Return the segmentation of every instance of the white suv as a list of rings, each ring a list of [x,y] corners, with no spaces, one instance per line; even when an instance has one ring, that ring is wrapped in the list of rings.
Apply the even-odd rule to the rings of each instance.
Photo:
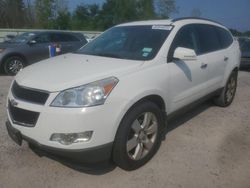
[[[234,97],[237,84],[237,72],[239,67],[240,57],[239,44],[225,27],[217,23],[205,19],[183,18],[181,19],[133,22],[116,26],[108,30],[75,53],[58,56],[27,67],[18,74],[12,84],[8,97],[8,119],[6,123],[9,134],[20,146],[23,140],[40,149],[65,157],[86,162],[96,162],[111,159],[120,167],[127,170],[132,170],[140,167],[150,160],[159,148],[166,124],[166,117],[170,117],[189,105],[208,96],[213,97],[216,104],[224,107],[230,105]]]

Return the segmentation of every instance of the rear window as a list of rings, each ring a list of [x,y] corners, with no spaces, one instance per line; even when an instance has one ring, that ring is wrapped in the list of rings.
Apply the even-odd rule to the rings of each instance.
[[[224,29],[219,27],[215,27],[217,31],[221,45],[222,48],[226,48],[230,46],[232,44],[233,40],[232,36],[231,35],[228,31]]]

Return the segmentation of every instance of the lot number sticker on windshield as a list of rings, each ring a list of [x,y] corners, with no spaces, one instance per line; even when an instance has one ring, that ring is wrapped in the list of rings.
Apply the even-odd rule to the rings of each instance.
[[[153,24],[152,29],[159,30],[171,30],[172,28],[172,26],[168,25],[154,25]]]

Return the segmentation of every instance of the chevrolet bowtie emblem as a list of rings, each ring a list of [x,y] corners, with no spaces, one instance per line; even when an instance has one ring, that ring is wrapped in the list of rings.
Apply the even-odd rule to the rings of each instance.
[[[14,99],[11,99],[10,102],[12,106],[17,106],[18,105],[18,101],[17,103]]]

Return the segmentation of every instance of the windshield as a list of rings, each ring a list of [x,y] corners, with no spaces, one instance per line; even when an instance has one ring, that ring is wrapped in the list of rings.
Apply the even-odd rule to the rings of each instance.
[[[17,36],[8,42],[15,43],[23,43],[28,42],[34,35],[35,37],[35,33],[28,32],[21,34]]]
[[[115,27],[105,32],[93,41],[81,48],[77,53],[92,55],[108,57],[119,58],[123,59],[144,60],[149,60],[154,58],[163,44],[170,32],[172,26],[162,25],[149,25],[145,26],[125,26]]]

